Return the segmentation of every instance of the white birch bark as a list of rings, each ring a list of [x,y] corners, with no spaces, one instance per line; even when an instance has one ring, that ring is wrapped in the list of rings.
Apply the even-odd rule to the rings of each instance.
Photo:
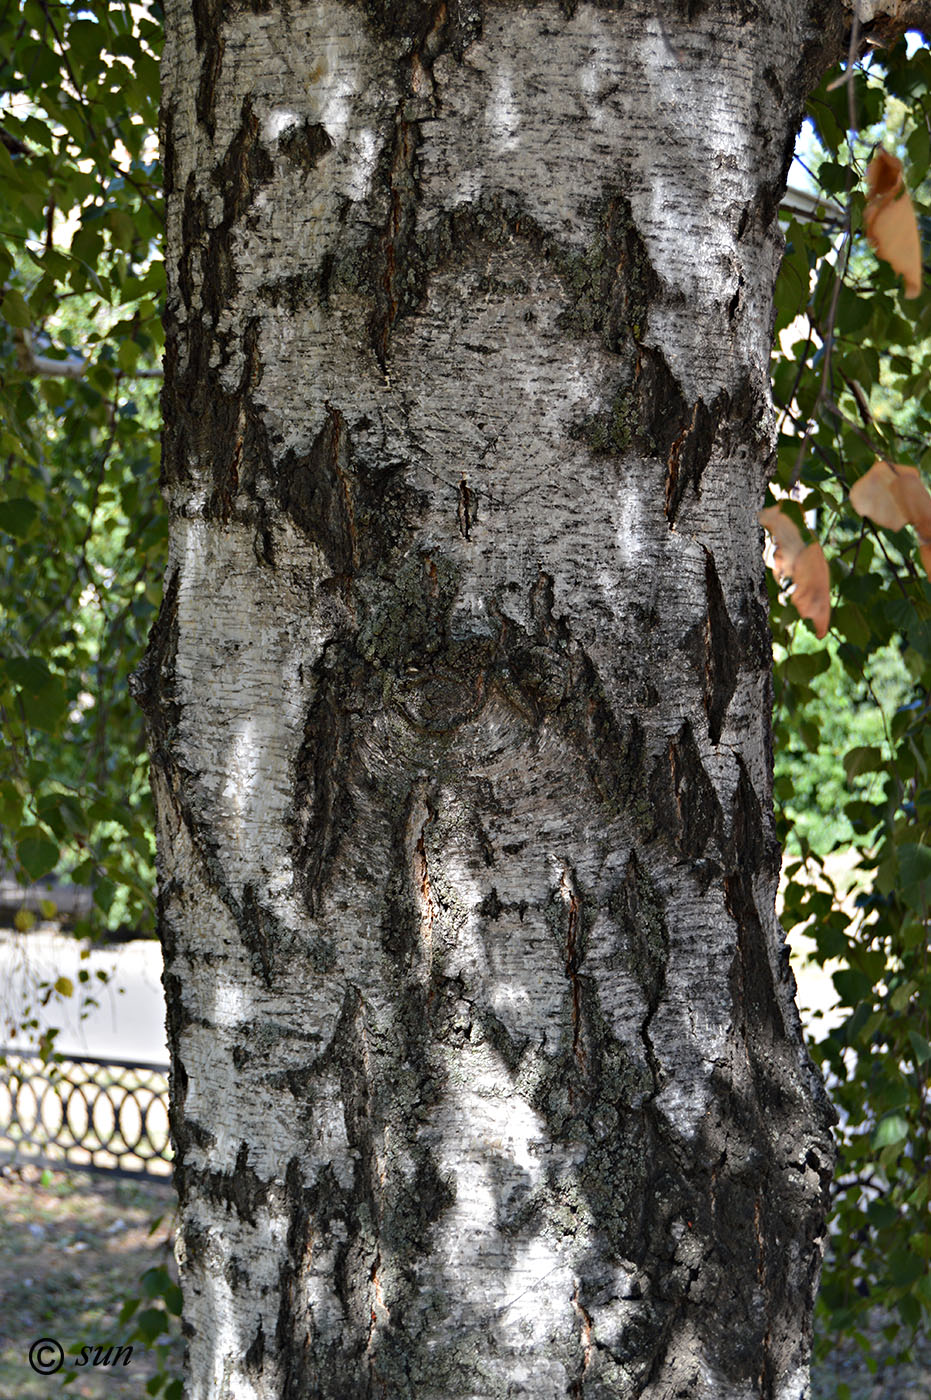
[[[159,819],[161,924],[166,960],[191,1400],[604,1398],[802,1400],[831,1159],[829,1111],[802,1044],[791,973],[772,905],[779,866],[770,807],[770,661],[758,511],[774,446],[768,377],[771,293],[780,250],[776,210],[804,94],[843,45],[843,8],[785,0],[700,3],[425,5],[338,0],[248,7],[170,0],[164,66],[169,278],[164,487],[172,518],[166,598],[138,686],[149,720]]]

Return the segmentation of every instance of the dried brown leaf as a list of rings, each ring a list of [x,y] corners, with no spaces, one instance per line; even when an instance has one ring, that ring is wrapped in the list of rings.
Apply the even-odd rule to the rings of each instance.
[[[773,573],[779,581],[793,574],[793,566],[805,547],[801,534],[794,522],[782,513],[779,506],[764,508],[758,514],[758,521],[768,532],[774,541],[776,548],[772,564]]]
[[[812,620],[816,636],[820,639],[826,635],[830,618],[830,576],[827,562],[820,544],[814,542],[805,547],[795,562],[793,575],[795,586],[791,596],[792,603],[801,616]]]
[[[896,531],[904,527],[907,517],[892,490],[896,480],[896,471],[888,462],[878,460],[850,489],[850,502],[856,511],[884,528]]]
[[[891,488],[894,499],[900,507],[907,521],[915,527],[923,543],[931,541],[931,497],[916,467],[891,464],[894,470],[895,478]]]
[[[921,293],[922,271],[922,257],[920,240],[915,212],[904,184],[901,160],[880,147],[871,161],[867,171],[868,192],[864,215],[867,236],[878,257],[888,262],[895,272],[903,276],[906,297],[917,297]]]

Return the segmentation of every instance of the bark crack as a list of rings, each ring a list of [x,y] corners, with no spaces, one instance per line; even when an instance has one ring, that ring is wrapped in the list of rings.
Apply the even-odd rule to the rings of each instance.
[[[567,925],[565,955],[565,972],[570,984],[571,993],[573,1045],[573,1055],[581,1071],[586,1071],[587,1057],[583,1042],[582,987],[578,972],[584,954],[580,923],[581,903],[569,870],[563,869],[560,881],[560,891],[567,910]]]
[[[572,1302],[580,1320],[580,1339],[582,1351],[581,1367],[579,1373],[571,1380],[568,1391],[570,1400],[584,1400],[585,1377],[590,1365],[593,1341],[593,1328],[592,1317],[581,1302],[581,1286],[579,1278],[575,1278]]]

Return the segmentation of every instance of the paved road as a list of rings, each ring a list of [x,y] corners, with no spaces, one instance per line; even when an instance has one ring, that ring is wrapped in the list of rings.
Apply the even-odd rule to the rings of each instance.
[[[42,1029],[57,1025],[61,1029],[55,1045],[65,1054],[86,1054],[99,1058],[168,1064],[161,982],[161,948],[156,940],[141,940],[93,952],[82,961],[81,946],[74,939],[51,932],[35,931],[25,935],[0,930],[0,1043],[28,1046],[28,1036],[15,1032],[27,998]],[[43,983],[54,983],[58,977],[68,977],[76,987],[74,997],[53,996],[42,1008]],[[82,968],[91,973],[89,982],[81,986],[78,975]],[[110,979],[104,984],[96,973],[106,972]],[[92,994],[98,1005],[88,1005],[87,996]]]

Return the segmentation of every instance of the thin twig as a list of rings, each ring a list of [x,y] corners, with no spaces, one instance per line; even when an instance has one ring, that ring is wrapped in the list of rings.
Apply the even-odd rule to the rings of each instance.
[[[847,65],[848,97],[850,124],[848,135],[849,160],[846,179],[845,224],[843,239],[835,270],[835,280],[825,330],[822,336],[824,351],[824,362],[819,390],[800,444],[789,486],[790,494],[799,481],[808,444],[816,425],[819,411],[833,386],[831,378],[834,331],[840,292],[843,285],[852,242],[852,197],[854,166],[853,134],[857,128],[853,85],[855,74],[855,62],[860,32],[858,7],[855,3],[851,26]]]

